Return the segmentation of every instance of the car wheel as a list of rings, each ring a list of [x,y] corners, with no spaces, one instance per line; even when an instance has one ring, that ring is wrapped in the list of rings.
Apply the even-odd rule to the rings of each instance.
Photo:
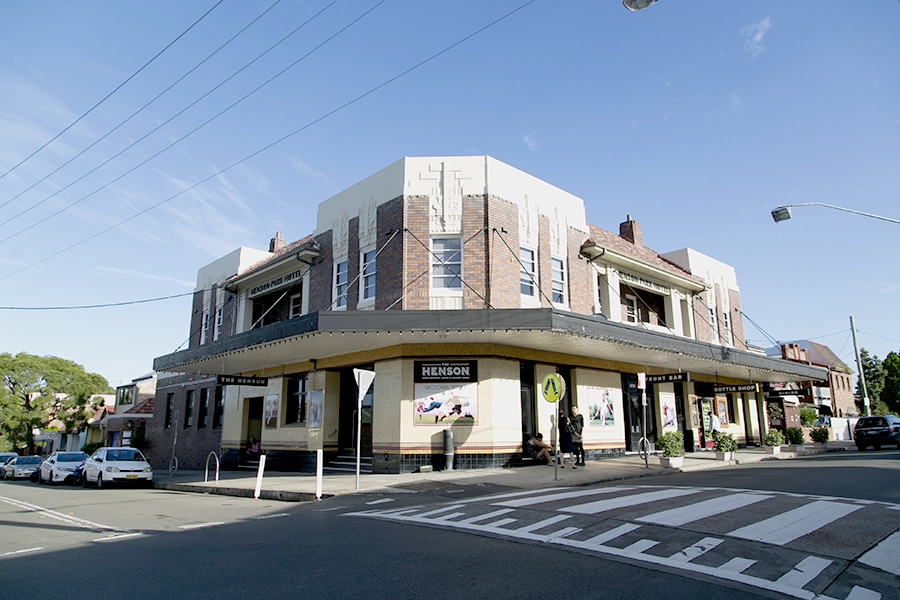
[[[878,451],[882,447],[878,444],[874,445],[873,446],[874,450]]]
[[[86,489],[87,488],[90,486],[86,473],[82,476],[82,487]]]
[[[857,449],[861,452],[865,451],[866,447],[865,445],[857,444],[856,445]]]
[[[103,485],[102,474],[98,474],[96,482],[96,485],[97,489],[102,489]]]
[[[47,482],[50,487],[51,485],[51,487],[55,485],[54,483],[53,476],[53,472],[51,471],[48,478]]]

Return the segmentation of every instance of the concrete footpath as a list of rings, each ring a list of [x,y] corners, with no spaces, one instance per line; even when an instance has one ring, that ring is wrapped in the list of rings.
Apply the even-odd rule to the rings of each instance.
[[[327,474],[322,477],[322,498],[346,494],[399,492],[438,485],[471,485],[486,483],[523,489],[563,486],[582,486],[606,482],[754,463],[766,460],[786,460],[825,452],[855,450],[852,442],[831,442],[825,446],[810,443],[801,452],[789,451],[786,445],[778,455],[772,455],[764,448],[744,448],[735,452],[733,460],[717,460],[715,452],[707,451],[687,454],[680,469],[662,468],[656,456],[651,455],[647,462],[636,455],[590,462],[584,467],[572,469],[570,464],[558,469],[554,479],[554,466],[543,465],[511,468],[441,471],[400,474],[360,474],[358,490],[356,473]],[[159,489],[198,493],[256,498],[257,474],[256,470],[219,471],[218,480],[213,466],[207,474],[202,471],[179,471],[171,476],[165,471],[155,471],[154,488]],[[296,473],[264,472],[258,497],[262,499],[295,502],[316,500],[316,478],[314,474]]]

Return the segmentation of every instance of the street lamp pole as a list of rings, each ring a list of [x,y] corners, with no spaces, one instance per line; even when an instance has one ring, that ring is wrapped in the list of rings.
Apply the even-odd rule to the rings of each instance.
[[[900,224],[900,220],[851,209],[823,203],[813,202],[814,203],[791,204],[780,205],[771,211],[772,217],[776,223],[782,221],[791,219],[791,214],[790,207],[815,206],[819,206],[847,212],[878,219],[898,224]]]

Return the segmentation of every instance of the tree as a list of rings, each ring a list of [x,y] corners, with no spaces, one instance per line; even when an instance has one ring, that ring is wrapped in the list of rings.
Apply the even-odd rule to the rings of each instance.
[[[99,405],[100,401],[92,402],[93,395],[113,392],[107,381],[102,375],[86,372],[82,366],[68,360],[51,356],[38,356],[25,353],[16,354],[0,353],[0,374],[4,390],[0,394],[0,428],[7,440],[17,447],[25,445],[29,454],[33,454],[35,450],[34,430],[45,428],[54,424],[72,432],[80,430]]]
[[[864,348],[860,350],[860,360],[865,381],[872,414],[880,414],[882,411],[875,408],[883,406],[880,400],[882,391],[884,387],[884,379],[885,375],[882,361],[876,356],[870,356]],[[857,383],[856,397],[857,395],[857,407],[862,415],[866,414],[861,391]]]
[[[879,399],[887,405],[888,411],[896,414],[900,413],[900,356],[895,352],[890,352],[882,363],[884,375],[884,386]]]

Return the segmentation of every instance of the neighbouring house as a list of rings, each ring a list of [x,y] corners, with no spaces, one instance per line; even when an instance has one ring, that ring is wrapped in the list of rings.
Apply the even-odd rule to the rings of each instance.
[[[665,431],[683,431],[688,452],[706,446],[711,413],[742,443],[758,443],[767,426],[763,385],[826,380],[826,369],[748,350],[744,337],[737,278],[732,267],[690,248],[660,254],[645,245],[639,223],[628,215],[616,234],[588,223],[584,200],[488,156],[404,158],[318,205],[316,230],[292,243],[275,234],[267,251],[241,247],[198,270],[187,349],[154,359],[154,369],[160,374],[153,419],[147,430],[159,468],[176,455],[182,468],[201,468],[209,451],[238,466],[253,459],[257,440],[270,463],[282,469],[312,471],[320,448],[328,462],[358,448],[373,472],[393,473],[445,467],[449,455],[458,469],[515,465],[525,440],[538,431],[555,440],[557,411],[577,405],[585,418],[584,445],[588,459],[596,460],[636,451],[642,434],[652,442]],[[562,377],[566,390],[548,384],[550,374]],[[612,211],[593,206],[598,217],[606,219]]]
[[[115,407],[101,415],[99,425],[101,432],[100,438],[104,446],[145,446],[144,441],[146,437],[146,423],[153,417],[153,408],[157,385],[157,375],[154,371],[150,373],[134,379],[128,384],[117,387]]]

